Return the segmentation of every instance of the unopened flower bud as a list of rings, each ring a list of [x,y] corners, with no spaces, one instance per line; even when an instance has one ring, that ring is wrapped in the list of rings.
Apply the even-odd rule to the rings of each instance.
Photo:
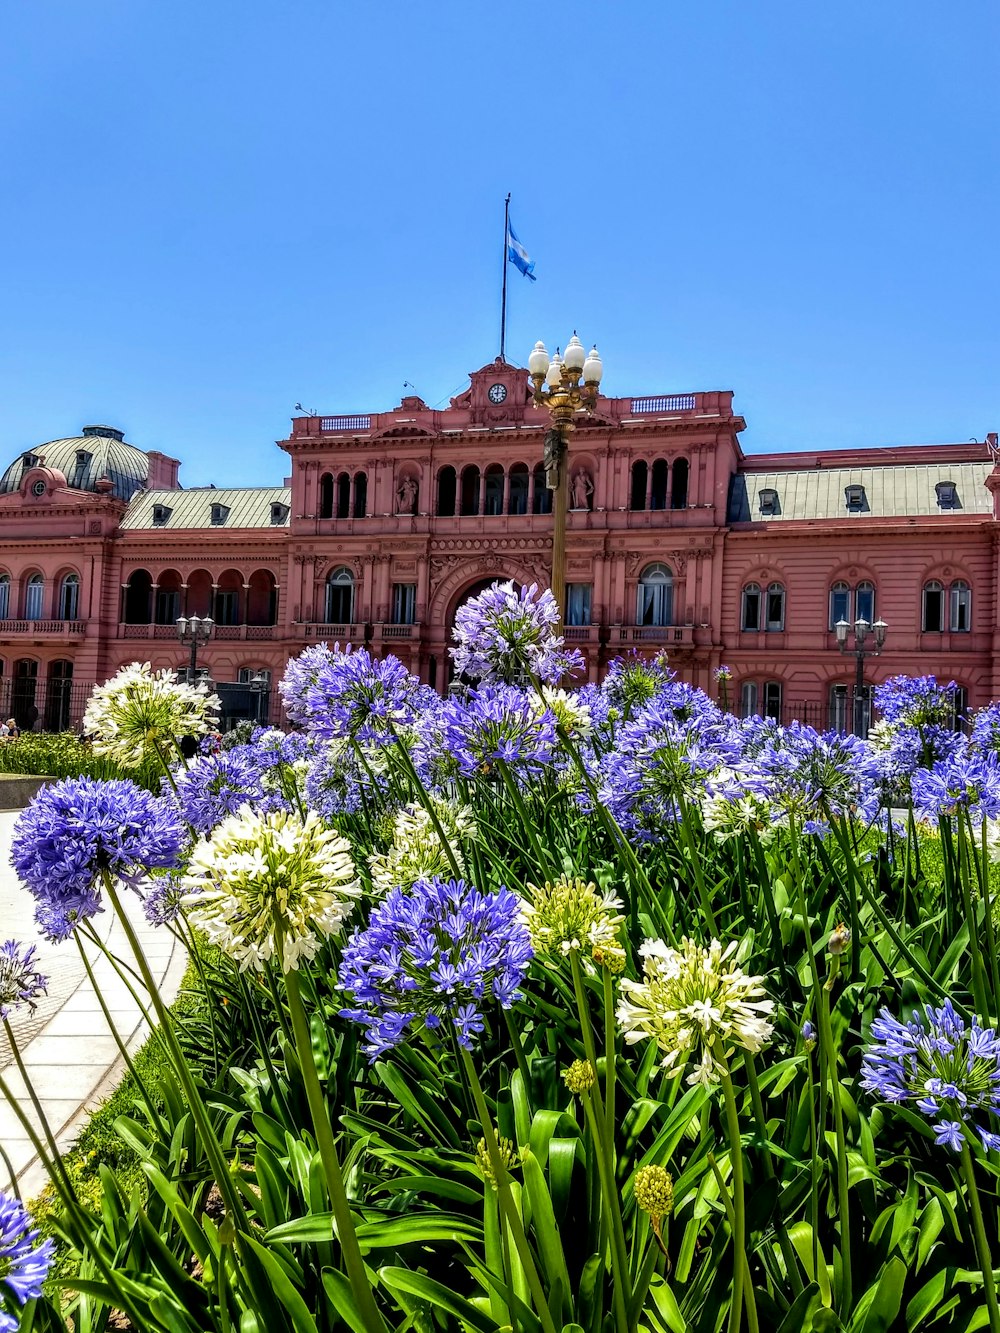
[[[483,1178],[495,1191],[498,1187],[493,1164],[488,1150],[485,1138],[480,1138],[476,1146],[476,1166]],[[519,1152],[510,1139],[497,1136],[497,1142],[499,1155],[505,1169],[509,1171],[518,1164],[520,1156]]]
[[[806,1052],[810,1052],[816,1047],[816,1031],[812,1022],[808,1020],[802,1024],[801,1033]]]
[[[847,949],[851,942],[851,931],[844,923],[840,923],[830,934],[828,942],[828,952],[835,957],[842,955]]]
[[[638,1169],[634,1179],[634,1194],[636,1205],[639,1209],[657,1220],[671,1213],[673,1209],[674,1193],[672,1176],[662,1167],[655,1164]]]
[[[594,1069],[590,1062],[585,1060],[576,1060],[561,1074],[570,1092],[576,1095],[581,1095],[591,1089],[596,1081],[596,1077]]]
[[[592,960],[597,967],[605,969],[613,975],[617,975],[623,972],[625,967],[625,957],[624,950],[620,947],[615,945],[599,944],[592,951]]]

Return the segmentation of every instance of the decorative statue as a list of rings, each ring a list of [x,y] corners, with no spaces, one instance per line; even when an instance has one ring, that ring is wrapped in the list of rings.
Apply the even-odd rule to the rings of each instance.
[[[589,472],[581,467],[575,474],[572,481],[571,496],[573,509],[588,510],[590,506],[590,498],[594,491],[594,485]]]
[[[396,513],[402,515],[408,514],[412,515],[415,511],[418,488],[416,482],[412,478],[407,477],[401,483],[396,492]]]

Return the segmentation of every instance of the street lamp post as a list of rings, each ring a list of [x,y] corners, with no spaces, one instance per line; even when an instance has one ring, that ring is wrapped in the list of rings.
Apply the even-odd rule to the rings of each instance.
[[[867,658],[878,656],[884,645],[888,626],[881,618],[871,625],[864,617],[859,617],[852,625],[845,620],[838,621],[835,630],[838,646],[844,655],[854,655],[856,659],[856,673],[853,700],[853,734],[859,737],[864,736],[864,663]],[[848,645],[848,636],[853,631],[853,646]]]
[[[182,645],[190,645],[190,657],[186,672],[187,683],[194,685],[197,680],[197,656],[199,647],[208,643],[214,628],[214,622],[211,617],[182,617],[176,620],[178,638]]]
[[[565,615],[566,526],[568,503],[568,452],[569,436],[575,426],[574,417],[578,411],[592,411],[595,405],[603,368],[596,346],[587,355],[575,332],[561,357],[558,348],[551,360],[543,343],[538,341],[528,358],[528,368],[533,387],[534,405],[548,409],[552,424],[545,437],[543,461],[546,474],[546,487],[553,492],[553,543],[550,587],[558,606],[561,620]]]

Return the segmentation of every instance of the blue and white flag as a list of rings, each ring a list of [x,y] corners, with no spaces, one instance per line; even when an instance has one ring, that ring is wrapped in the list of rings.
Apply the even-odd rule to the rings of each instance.
[[[536,280],[534,273],[534,261],[530,259],[524,247],[518,239],[512,226],[508,220],[507,235],[507,251],[508,259],[521,273],[532,281]]]

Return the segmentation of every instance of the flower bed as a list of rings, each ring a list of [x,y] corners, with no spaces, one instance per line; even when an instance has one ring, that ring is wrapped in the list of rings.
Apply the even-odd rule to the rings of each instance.
[[[983,710],[966,737],[950,730],[951,687],[897,678],[877,692],[882,721],[870,741],[732,717],[657,661],[619,660],[600,687],[557,688],[576,663],[556,637],[550,597],[499,585],[459,615],[455,660],[471,682],[442,701],[393,660],[316,645],[290,665],[281,690],[298,733],[257,732],[246,742],[183,761],[177,743],[210,731],[211,700],[139,667],[103,688],[90,715],[95,751],[127,766],[157,753],[168,770],[157,798],[123,782],[60,781],[41,792],[19,825],[13,860],[53,938],[88,931],[89,916],[137,891],[162,927],[215,945],[210,973],[197,949],[205,1007],[196,1029],[163,1013],[141,953],[122,961],[160,1018],[164,1060],[158,1081],[117,1124],[148,1185],[127,1195],[106,1172],[101,1200],[79,1199],[51,1159],[63,1210],[57,1233],[77,1272],[63,1293],[13,1287],[37,1328],[281,1331],[442,1329],[670,1333],[1000,1329],[992,1264],[997,1245],[1000,1096],[994,846],[1000,803],[1000,709]],[[12,947],[0,969],[0,1005],[29,1004],[39,984],[30,961]]]

